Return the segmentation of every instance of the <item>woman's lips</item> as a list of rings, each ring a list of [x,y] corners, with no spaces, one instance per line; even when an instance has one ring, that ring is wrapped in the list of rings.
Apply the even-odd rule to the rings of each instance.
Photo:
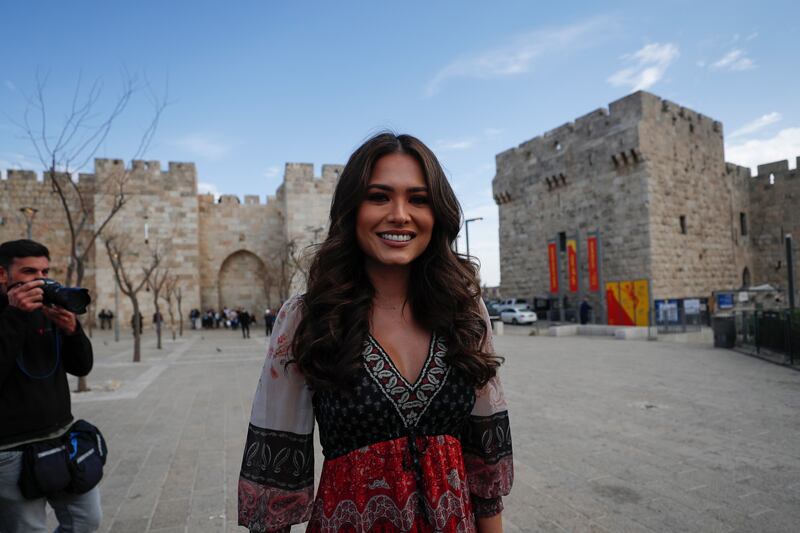
[[[377,234],[381,241],[387,245],[393,247],[399,247],[399,248],[407,246],[416,236],[411,232],[381,232]],[[400,235],[408,238],[404,240],[394,239],[386,236],[388,235]]]

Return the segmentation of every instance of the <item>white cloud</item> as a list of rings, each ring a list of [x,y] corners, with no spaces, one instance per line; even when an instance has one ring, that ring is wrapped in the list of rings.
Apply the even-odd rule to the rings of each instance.
[[[279,176],[281,170],[279,166],[269,166],[271,167],[267,167],[264,171],[263,176],[269,179],[272,178]]]
[[[745,38],[746,41],[750,41],[758,37],[759,35],[759,33],[758,32],[754,32],[750,34]]]
[[[772,138],[760,140],[747,140],[737,144],[726,144],[726,161],[749,167],[755,172],[758,165],[786,159],[793,162],[800,153],[800,127],[782,129]]]
[[[631,90],[636,91],[649,88],[662,79],[668,67],[679,55],[679,47],[672,43],[650,43],[631,55],[622,56],[628,62],[632,62],[633,66],[624,68],[611,75],[607,81],[614,86],[628,86]]]
[[[777,112],[772,112],[750,122],[739,128],[730,134],[729,138],[733,138],[753,133],[762,129],[781,120],[782,118],[781,114]]]
[[[206,182],[198,182],[198,193],[201,194],[209,194],[209,193],[214,195],[215,200],[219,199],[220,195],[220,192],[217,186],[214,184]]]
[[[753,60],[747,57],[745,52],[740,49],[733,49],[720,59],[712,64],[711,68],[720,70],[721,69],[732,71],[742,71],[752,69],[756,66]]]
[[[9,152],[1,153],[2,158],[0,161],[0,169],[9,170],[7,169],[22,170],[37,170],[42,168],[41,163],[38,163],[30,159],[24,154]]]
[[[516,76],[530,71],[535,60],[543,56],[561,53],[580,46],[588,46],[595,36],[599,36],[607,32],[614,23],[608,17],[599,17],[585,22],[561,28],[534,31],[517,37],[511,42],[474,55],[461,57],[441,68],[428,83],[425,89],[425,96],[430,97],[438,93],[449,80],[456,78],[491,79]]]
[[[176,140],[170,143],[186,151],[194,157],[203,158],[214,160],[222,158],[229,154],[231,150],[231,146],[229,144],[207,136],[199,134],[192,134]]]
[[[436,141],[435,146],[437,151],[456,151],[467,150],[471,148],[476,144],[474,139],[453,139],[449,140],[440,140]]]

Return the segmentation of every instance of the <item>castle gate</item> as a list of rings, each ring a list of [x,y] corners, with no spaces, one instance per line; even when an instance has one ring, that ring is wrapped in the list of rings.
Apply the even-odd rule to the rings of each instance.
[[[260,319],[266,307],[267,300],[264,287],[264,281],[266,274],[266,267],[263,261],[253,253],[245,250],[240,250],[228,256],[224,261],[220,269],[218,278],[219,298],[219,307],[238,308],[240,307],[254,314]]]

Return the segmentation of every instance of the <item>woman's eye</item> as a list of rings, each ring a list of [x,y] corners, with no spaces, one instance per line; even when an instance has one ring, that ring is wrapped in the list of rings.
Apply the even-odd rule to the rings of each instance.
[[[388,196],[384,193],[370,193],[367,197],[368,200],[374,202],[381,202],[388,201]]]
[[[428,197],[426,196],[413,196],[410,201],[415,204],[428,204]]]

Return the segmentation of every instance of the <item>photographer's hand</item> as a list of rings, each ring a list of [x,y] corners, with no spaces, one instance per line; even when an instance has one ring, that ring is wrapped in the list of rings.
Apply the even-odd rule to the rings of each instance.
[[[29,282],[18,285],[8,290],[7,295],[10,306],[15,307],[25,312],[30,312],[43,307],[43,291],[40,287],[45,283],[40,280],[34,280]]]
[[[62,330],[68,335],[73,335],[77,328],[77,322],[76,315],[60,307],[48,307],[44,306],[42,310],[45,316],[53,322],[56,326]]]

